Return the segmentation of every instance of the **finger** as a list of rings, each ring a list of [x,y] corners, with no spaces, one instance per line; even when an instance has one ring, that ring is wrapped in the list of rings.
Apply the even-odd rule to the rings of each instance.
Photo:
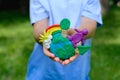
[[[56,57],[53,59],[57,62],[60,62],[60,59],[57,57]]]
[[[49,51],[47,48],[43,47],[43,50],[45,54],[46,55],[51,58],[55,58],[55,55],[50,52]]]
[[[68,34],[71,35],[76,32],[75,31],[73,28],[69,28],[68,30]]]
[[[63,60],[62,65],[66,65],[70,63],[70,60],[68,59],[64,61]]]
[[[63,62],[63,60],[58,61],[62,64]]]
[[[70,57],[69,61],[70,59],[70,63],[71,62],[75,60],[79,55],[79,53],[76,53],[74,56]]]
[[[79,55],[79,53],[76,53],[75,55],[66,60],[62,62],[62,65],[66,65],[70,63],[76,59]]]

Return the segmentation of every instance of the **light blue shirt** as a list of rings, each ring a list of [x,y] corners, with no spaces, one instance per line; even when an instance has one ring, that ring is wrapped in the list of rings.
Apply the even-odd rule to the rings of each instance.
[[[63,18],[67,18],[69,19],[71,23],[71,27],[74,28],[80,25],[81,23],[81,17],[83,16],[87,17],[96,21],[99,27],[102,23],[101,14],[101,8],[99,0],[30,0],[30,16],[31,22],[32,24],[36,22],[45,18],[48,18],[49,20],[49,25],[55,24],[59,24],[60,22]],[[62,66],[61,64],[54,61],[45,56],[42,50],[42,46],[40,44],[36,43],[33,51],[31,55],[29,60],[27,73],[26,80],[89,80],[89,76],[90,64],[90,51],[86,52],[84,55],[80,55],[76,60],[65,66]],[[91,39],[87,39],[89,40],[86,40],[85,45],[91,45]],[[42,26],[41,27],[42,29]]]

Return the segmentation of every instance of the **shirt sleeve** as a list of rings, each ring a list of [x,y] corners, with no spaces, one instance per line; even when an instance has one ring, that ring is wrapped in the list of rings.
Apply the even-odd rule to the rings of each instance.
[[[44,7],[42,6],[40,1],[38,0],[30,0],[30,16],[31,24],[32,24],[40,20],[48,17],[48,14]]]
[[[98,0],[88,0],[87,3],[84,8],[82,14],[82,16],[84,16],[94,20],[97,22],[97,27],[101,26],[102,25],[102,21],[101,8],[100,1]]]

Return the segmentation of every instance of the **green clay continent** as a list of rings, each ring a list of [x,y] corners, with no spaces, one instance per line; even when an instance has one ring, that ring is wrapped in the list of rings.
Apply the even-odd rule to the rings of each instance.
[[[74,47],[70,44],[66,44],[65,43],[64,48],[60,48],[56,49],[56,55],[58,55],[58,57],[62,60],[68,59],[74,55],[75,53]]]

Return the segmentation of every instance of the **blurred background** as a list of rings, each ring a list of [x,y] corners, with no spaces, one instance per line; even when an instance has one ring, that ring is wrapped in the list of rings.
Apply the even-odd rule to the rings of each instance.
[[[30,24],[29,15],[29,0],[0,0],[0,80],[25,80],[26,71],[27,69],[27,64],[28,60],[33,48],[35,42],[32,34],[33,28]],[[120,80],[120,34],[120,0],[101,0],[102,8],[103,19],[103,23],[104,23],[102,27],[97,29],[96,33],[93,39],[93,42],[91,58],[91,69],[90,76],[91,80]]]

